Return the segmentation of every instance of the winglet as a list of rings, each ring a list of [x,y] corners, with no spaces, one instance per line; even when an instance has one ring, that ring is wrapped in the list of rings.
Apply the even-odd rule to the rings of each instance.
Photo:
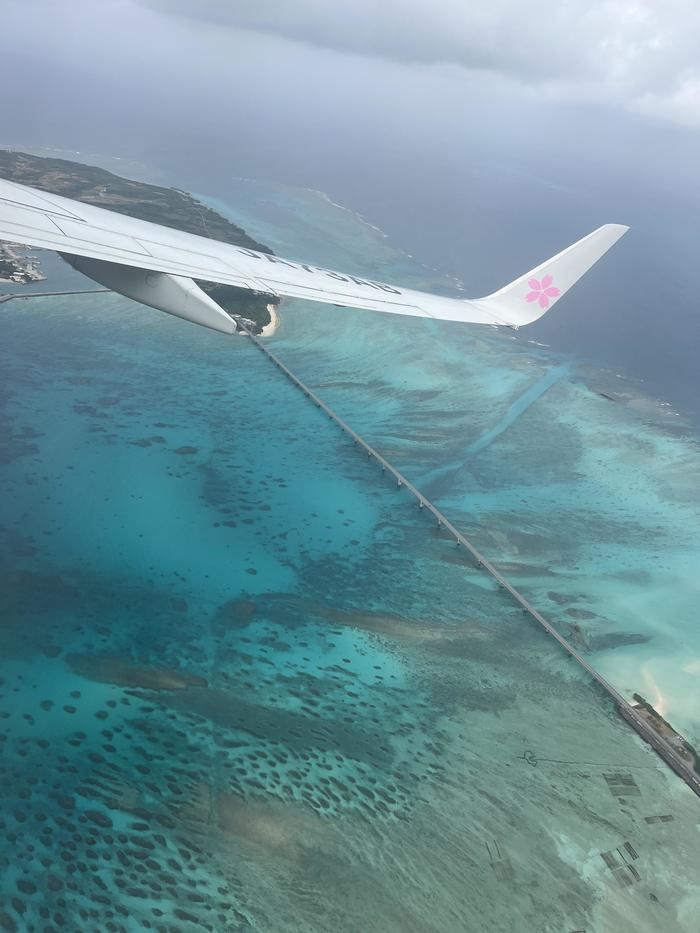
[[[491,295],[472,302],[506,324],[516,328],[533,322],[538,319],[590,269],[618,240],[630,228],[617,224],[606,224],[596,230]]]

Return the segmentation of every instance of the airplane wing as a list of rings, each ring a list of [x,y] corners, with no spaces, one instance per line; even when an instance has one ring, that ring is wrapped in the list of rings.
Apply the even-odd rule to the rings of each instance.
[[[628,230],[625,226],[608,223],[493,294],[479,299],[456,299],[408,289],[275,256],[180,231],[0,179],[0,239],[62,253],[80,271],[96,281],[141,303],[230,334],[236,329],[231,317],[195,284],[194,279],[230,285],[273,296],[286,296],[357,308],[470,323],[519,327],[538,319]]]

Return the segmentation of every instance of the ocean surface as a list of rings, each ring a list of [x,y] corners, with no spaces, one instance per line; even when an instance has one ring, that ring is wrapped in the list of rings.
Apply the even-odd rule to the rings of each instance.
[[[110,295],[15,300],[2,305],[2,539],[0,726],[2,783],[0,928],[11,930],[436,931],[693,931],[700,907],[698,799],[619,718],[608,698],[397,488],[245,338],[228,339]],[[637,384],[511,333],[285,301],[270,348],[438,505],[626,696],[641,692],[677,728],[700,746],[700,635],[696,626],[700,455],[693,430],[672,407],[640,392]],[[197,193],[281,254],[417,286],[453,288],[455,282],[419,266],[372,226],[317,192],[233,179]],[[49,266],[50,285],[86,287],[79,275]]]

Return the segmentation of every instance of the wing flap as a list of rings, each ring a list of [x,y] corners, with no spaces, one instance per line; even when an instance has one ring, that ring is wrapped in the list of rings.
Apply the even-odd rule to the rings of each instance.
[[[6,239],[13,240],[13,231],[17,232],[18,237],[38,236],[50,239],[52,243],[62,236],[65,236],[53,221],[50,215],[17,205],[4,205],[0,222],[1,236]]]
[[[258,280],[263,291],[282,296],[316,301],[345,307],[360,308],[423,316],[430,316],[416,305],[405,300],[405,293],[399,298],[393,298],[388,297],[379,299],[375,296],[354,295],[334,288],[316,286],[260,276]]]
[[[65,206],[71,203],[68,199],[59,198],[65,202],[64,206],[59,206],[52,200],[52,196],[33,188],[18,185],[0,179],[0,187],[1,199],[9,204],[14,204],[19,207],[36,210],[42,213],[76,219],[80,219],[80,215],[75,213],[72,208]]]
[[[133,253],[152,258],[152,254],[134,237],[112,231],[104,230],[80,221],[65,219],[61,217],[55,217],[51,220],[69,241],[88,243],[96,247],[104,247],[126,253]]]

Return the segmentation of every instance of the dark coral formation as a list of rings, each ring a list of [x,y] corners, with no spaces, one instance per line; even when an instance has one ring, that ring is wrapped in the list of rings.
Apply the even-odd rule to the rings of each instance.
[[[205,678],[182,671],[157,667],[152,665],[135,663],[129,659],[109,656],[95,656],[72,654],[65,659],[73,671],[88,680],[125,687],[172,691],[186,689],[191,686],[206,687],[207,683]]]
[[[5,808],[0,827],[17,852],[12,871],[14,891],[0,898],[2,928],[129,930],[129,918],[161,932],[177,929],[246,929],[257,911],[238,877],[230,854],[243,846],[294,865],[313,866],[319,848],[339,846],[330,818],[378,821],[409,819],[419,782],[441,775],[439,731],[426,739],[415,718],[422,704],[406,705],[404,691],[370,686],[356,666],[360,658],[334,658],[335,644],[345,633],[317,615],[314,622],[295,599],[239,597],[215,609],[203,628],[194,623],[182,596],[131,590],[131,610],[150,612],[149,638],[142,632],[138,657],[115,649],[126,633],[118,629],[119,614],[98,580],[75,587],[71,575],[33,573],[11,580],[13,617],[26,627],[10,628],[24,652],[44,640],[47,648],[61,636],[61,651],[42,651],[54,687],[35,686],[36,700],[26,709],[17,706],[23,676],[0,684],[0,710],[6,710],[1,771]],[[282,659],[302,651],[319,659],[316,666],[298,662],[291,669]],[[82,621],[67,629],[61,611]],[[381,684],[381,665],[376,665],[372,676]],[[217,665],[203,666],[213,652]]]

